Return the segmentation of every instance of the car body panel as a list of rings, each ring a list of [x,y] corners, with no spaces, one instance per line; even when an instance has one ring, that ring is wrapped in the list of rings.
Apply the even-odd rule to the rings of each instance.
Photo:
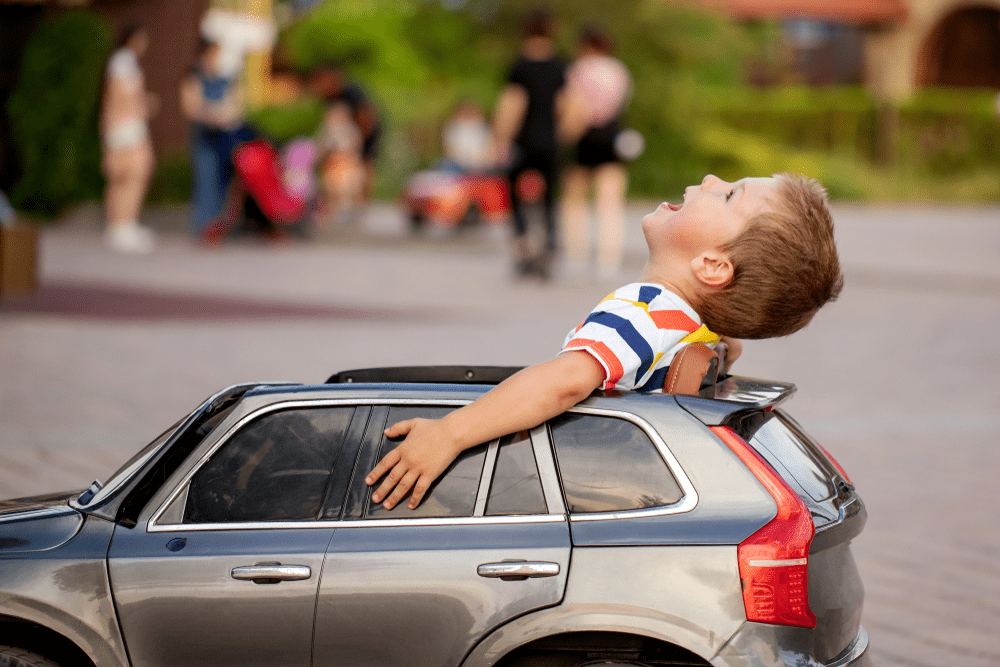
[[[99,667],[125,667],[129,664],[114,608],[105,557],[115,524],[89,516],[73,538],[58,547],[40,552],[20,554],[0,554],[0,607],[4,616],[39,624],[65,637],[76,645]],[[37,518],[31,522],[36,527],[52,518]]]
[[[711,661],[712,667],[872,667],[872,660],[868,648],[868,634],[861,627],[848,646],[835,658],[822,662],[807,651],[811,643],[813,631],[809,629],[747,622]]]
[[[147,533],[141,525],[131,529],[118,526],[108,553],[108,567],[122,628],[134,667],[167,667],[173,665],[235,667],[255,665],[281,667],[309,667],[314,611],[323,558],[334,531],[333,527],[277,530],[247,530],[233,529]],[[274,563],[309,567],[311,576],[303,580],[261,584],[232,578],[234,568]],[[173,540],[184,540],[183,547],[170,546]]]
[[[4,521],[5,516],[14,514],[21,515],[28,512],[50,509],[60,509],[67,508],[68,500],[81,492],[64,492],[7,500],[0,500],[0,521]]]
[[[84,523],[84,517],[78,512],[64,504],[60,506],[54,506],[29,510],[20,514],[11,513],[0,516],[0,555],[44,551],[55,548],[67,542],[77,533]]]
[[[488,631],[526,612],[558,604],[562,598],[570,559],[569,531],[566,521],[519,523],[492,523],[470,519],[466,525],[381,526],[345,527],[337,531],[325,563],[318,604],[314,663],[317,667],[394,665],[418,667],[440,667],[457,664]],[[558,575],[509,581],[477,575],[477,566],[506,560],[522,560],[559,564]]]
[[[563,602],[557,607],[526,615],[498,629],[481,642],[463,663],[463,667],[491,667],[516,648],[550,635],[581,631],[608,631],[643,635],[680,646],[708,659],[746,622],[734,546],[657,547],[604,548],[598,547],[574,548],[572,566]],[[641,581],[629,581],[625,573],[643,571]]]

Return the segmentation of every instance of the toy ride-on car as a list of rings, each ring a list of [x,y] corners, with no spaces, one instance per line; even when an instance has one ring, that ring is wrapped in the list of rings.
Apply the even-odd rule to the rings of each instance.
[[[864,591],[849,546],[867,520],[864,505],[845,473],[784,409],[794,385],[728,376],[691,394],[596,393],[546,424],[469,449],[438,479],[416,510],[372,504],[364,476],[398,441],[383,436],[385,426],[412,417],[438,417],[473,400],[518,369],[491,367],[379,368],[338,373],[322,385],[245,384],[222,390],[161,434],[106,481],[79,492],[0,502],[0,664],[18,666],[393,666],[436,667],[631,665],[745,667],[870,666],[867,635],[860,624]]]

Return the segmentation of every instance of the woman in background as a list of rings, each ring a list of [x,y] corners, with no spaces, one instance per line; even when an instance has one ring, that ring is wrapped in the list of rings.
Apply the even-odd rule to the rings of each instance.
[[[614,45],[608,34],[600,28],[588,27],[583,31],[578,44],[578,56],[571,66],[568,74],[560,133],[564,141],[575,142],[572,164],[565,174],[561,207],[567,273],[581,277],[591,273],[592,250],[596,244],[597,273],[602,279],[616,276],[621,268],[624,240],[625,200],[628,177],[617,142],[622,129],[622,117],[632,94],[632,79],[625,65],[612,56]],[[594,190],[597,225],[595,244],[590,227],[588,196],[590,188]]]
[[[148,34],[142,26],[134,25],[123,31],[116,48],[109,59],[106,71],[101,113],[101,126],[103,153],[103,168],[106,178],[105,210],[106,220],[105,240],[110,247],[117,251],[131,253],[149,253],[155,247],[155,238],[151,230],[139,224],[139,216],[154,166],[154,157],[147,124],[147,120],[156,107],[156,97],[146,91],[143,74],[137,61],[146,51],[149,41]]]

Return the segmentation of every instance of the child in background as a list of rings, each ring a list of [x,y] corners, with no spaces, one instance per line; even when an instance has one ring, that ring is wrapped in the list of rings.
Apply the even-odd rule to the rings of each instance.
[[[350,106],[346,102],[335,101],[327,106],[317,140],[317,149],[319,153],[320,179],[322,191],[319,215],[321,219],[333,216],[342,224],[350,221],[363,203],[365,182],[365,168],[362,160],[363,134],[355,122]]]

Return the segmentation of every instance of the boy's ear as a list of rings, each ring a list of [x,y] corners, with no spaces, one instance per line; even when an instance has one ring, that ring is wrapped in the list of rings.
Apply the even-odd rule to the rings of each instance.
[[[731,281],[734,275],[734,268],[730,257],[722,251],[714,250],[700,254],[691,261],[692,271],[699,282],[706,286],[716,288],[723,287]]]

